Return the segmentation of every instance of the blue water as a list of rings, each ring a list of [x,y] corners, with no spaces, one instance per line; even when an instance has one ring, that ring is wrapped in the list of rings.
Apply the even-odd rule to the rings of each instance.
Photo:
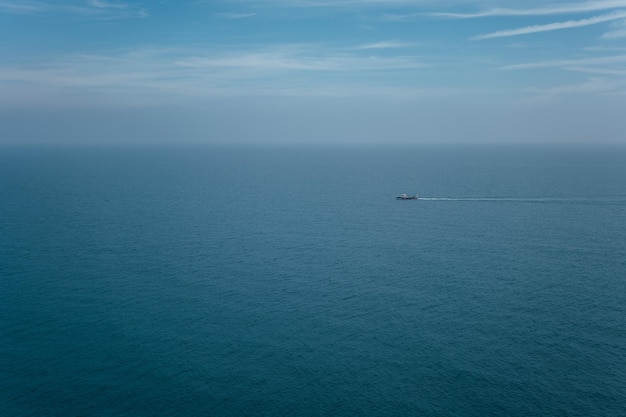
[[[556,147],[355,147],[199,147],[117,147],[1,148],[0,153],[0,416],[12,416],[626,416],[626,148]],[[402,192],[421,194],[418,201],[396,201],[394,197]]]

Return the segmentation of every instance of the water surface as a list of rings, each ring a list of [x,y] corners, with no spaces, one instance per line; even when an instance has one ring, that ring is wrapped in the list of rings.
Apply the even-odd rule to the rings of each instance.
[[[5,416],[240,416],[244,415],[615,416],[626,412],[626,280],[626,150],[618,148],[464,147],[237,148],[233,147],[157,148],[3,148],[0,157],[0,404]],[[395,201],[402,192],[421,194],[418,201]]]

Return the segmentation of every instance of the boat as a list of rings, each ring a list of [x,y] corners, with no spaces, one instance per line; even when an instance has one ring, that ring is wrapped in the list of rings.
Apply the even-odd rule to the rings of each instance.
[[[416,200],[418,199],[418,195],[416,194],[411,196],[405,193],[401,194],[401,195],[396,197],[397,200]]]

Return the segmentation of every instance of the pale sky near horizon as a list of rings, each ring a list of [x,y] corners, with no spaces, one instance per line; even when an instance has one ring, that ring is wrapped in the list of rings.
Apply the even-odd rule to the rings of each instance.
[[[229,0],[134,1],[76,0],[0,0],[0,143],[184,142],[361,143],[547,142],[626,143],[626,0],[579,1],[485,0]]]

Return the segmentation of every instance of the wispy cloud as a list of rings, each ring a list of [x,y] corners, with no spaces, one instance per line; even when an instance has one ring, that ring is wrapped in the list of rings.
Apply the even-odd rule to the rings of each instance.
[[[100,0],[89,0],[88,3],[90,6],[98,8],[105,8],[122,9],[126,9],[130,6],[128,4],[118,3],[113,3]]]
[[[616,68],[599,68],[579,67],[573,66],[575,67],[569,67],[568,70],[578,72],[589,74],[614,76],[621,77],[626,76],[626,67]]]
[[[571,20],[563,22],[558,22],[540,25],[533,25],[514,29],[498,31],[472,37],[471,40],[480,40],[505,37],[524,35],[542,32],[560,30],[595,25],[597,24],[626,18],[626,11],[619,11],[621,12],[616,12],[579,20]]]
[[[621,52],[626,51],[626,46],[622,47],[618,46],[609,46],[604,45],[600,46],[592,46],[581,48],[585,51],[600,52],[610,52],[608,51],[615,52]]]
[[[321,7],[344,8],[348,8],[360,6],[375,7],[398,7],[415,6],[416,2],[415,0],[301,0],[297,1],[287,0],[269,0],[262,3],[283,7]],[[259,2],[255,0],[247,0],[250,2]],[[430,1],[422,1],[420,3],[427,3]]]
[[[45,3],[30,1],[21,1],[17,2],[13,1],[0,1],[0,9],[10,13],[24,14],[35,13],[39,13],[48,10],[49,8]]]
[[[536,62],[517,64],[501,67],[501,69],[508,70],[538,69],[544,68],[553,68],[557,67],[561,68],[574,67],[578,67],[601,66],[605,67],[612,64],[618,64],[626,62],[626,55],[613,55],[609,56],[593,57],[575,59],[555,60]]]
[[[435,5],[441,4],[436,0],[421,0],[417,1],[413,0],[299,0],[295,1],[291,0],[236,0],[230,2],[245,3],[255,6],[299,9],[308,8],[321,8],[344,9],[353,9],[357,8],[361,9],[392,8],[420,7],[428,4]],[[195,0],[194,4],[210,4],[215,3],[215,0]]]
[[[298,95],[343,94],[358,95],[366,91],[408,93],[395,84],[396,79],[387,77],[391,73],[413,71],[426,67],[421,58],[410,56],[363,56],[363,54],[320,48],[314,45],[283,45],[268,48],[225,53],[217,51],[175,51],[167,49],[148,50],[108,55],[73,55],[50,62],[27,66],[0,66],[0,83],[5,91],[22,91],[26,94],[39,91],[62,96],[69,92],[87,97],[94,95],[114,96],[119,93],[126,97],[131,90],[137,96],[188,97],[236,96],[249,94]]]
[[[140,18],[144,18],[149,17],[148,9],[127,3],[115,2],[100,0],[87,0],[87,7],[68,7],[65,9],[80,13],[97,16],[104,19],[117,19]]]
[[[566,85],[537,88],[526,90],[536,96],[532,100],[540,100],[551,99],[559,96],[571,94],[612,94],[626,87],[626,55],[615,55],[570,59],[553,60],[518,64],[502,67],[503,70],[548,70],[552,69],[587,74],[594,77],[589,78],[582,82]]]
[[[364,44],[354,47],[355,50],[360,50],[381,49],[385,49],[404,48],[414,46],[414,43],[403,42],[391,41],[384,41],[380,42]]]
[[[581,3],[572,3],[555,6],[535,7],[531,8],[519,9],[495,8],[475,13],[448,13],[444,12],[430,13],[426,13],[426,15],[439,17],[463,19],[497,16],[539,16],[565,14],[594,12],[613,9],[626,8],[626,0],[606,0],[602,1],[593,1]]]
[[[405,13],[399,14],[387,13],[383,14],[380,18],[383,22],[405,22],[413,20],[420,17],[425,15],[421,13],[417,13],[413,12],[414,13]]]
[[[181,67],[211,70],[226,68],[257,76],[261,73],[293,71],[326,72],[346,72],[363,73],[371,71],[411,69],[422,68],[426,65],[419,58],[412,56],[363,56],[356,54],[348,54],[337,51],[321,50],[290,45],[276,47],[264,50],[243,52],[219,56],[203,56],[199,55],[177,60],[176,64]]]
[[[563,95],[578,94],[584,94],[599,93],[612,94],[626,87],[626,80],[622,79],[614,79],[602,77],[593,77],[581,83],[557,86],[548,88],[533,88],[528,90],[529,93],[536,94],[539,96],[547,97],[551,97]]]
[[[149,16],[147,9],[127,3],[112,2],[100,0],[87,0],[81,5],[76,5],[64,3],[48,3],[37,1],[0,1],[0,11],[18,14],[25,14],[48,13],[88,16],[95,17],[101,19],[115,19],[144,18]]]
[[[216,13],[215,16],[220,18],[231,19],[243,19],[250,18],[256,16],[256,13],[243,13],[227,12],[223,12],[221,13]]]
[[[604,33],[601,37],[601,39],[617,39],[626,38],[626,20],[621,20],[613,23],[611,30]]]

